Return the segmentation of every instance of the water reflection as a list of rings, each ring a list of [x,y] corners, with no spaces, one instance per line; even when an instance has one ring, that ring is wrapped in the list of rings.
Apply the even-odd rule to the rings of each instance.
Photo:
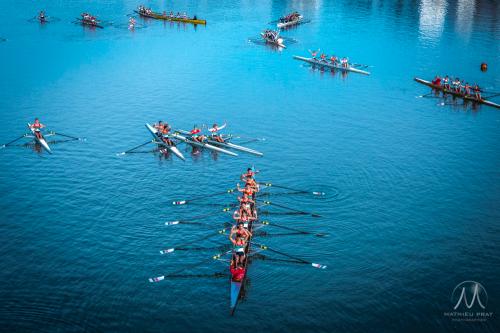
[[[437,41],[441,36],[443,31],[447,9],[448,3],[444,0],[422,0],[419,7],[419,30],[420,38],[430,41]]]

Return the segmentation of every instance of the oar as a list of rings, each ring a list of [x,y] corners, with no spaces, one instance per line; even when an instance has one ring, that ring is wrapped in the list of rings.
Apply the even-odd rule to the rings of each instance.
[[[295,260],[304,264],[308,264],[315,268],[321,269],[325,269],[328,267],[325,265],[311,262],[298,257],[293,256],[277,250],[272,249],[265,245],[253,242],[250,243],[252,243],[259,247],[260,249],[270,251],[281,255],[289,258]]]
[[[203,195],[191,198],[192,199],[187,199],[179,201],[173,201],[172,204],[175,205],[184,205],[190,202],[215,196],[229,193],[233,193],[236,189],[237,188],[231,188],[233,189],[229,189],[222,192],[219,192],[207,195]]]
[[[264,201],[262,202],[266,205],[270,205],[278,207],[292,211],[305,215],[309,215],[313,217],[321,217],[321,215],[314,213],[302,211],[286,206],[278,204],[268,201]]]
[[[225,228],[225,229],[220,230],[213,234],[210,234],[204,237],[196,239],[196,240],[185,243],[178,246],[179,247],[164,249],[165,250],[160,250],[160,254],[165,254],[172,253],[177,250],[185,248],[185,247],[198,242],[209,239],[214,237],[225,233],[229,228]]]
[[[184,268],[174,272],[170,274],[165,275],[151,278],[148,278],[149,282],[154,283],[162,281],[170,277],[175,277],[179,274],[189,269],[195,268],[213,260],[218,260],[222,255],[227,254],[233,252],[231,250],[224,253],[219,254],[195,264]]]
[[[133,151],[141,147],[151,143],[155,142],[155,140],[150,140],[133,148],[123,152],[117,154],[117,156],[119,156],[124,155]]]
[[[278,185],[268,182],[259,182],[260,185],[263,185],[267,187],[274,187],[289,190],[307,194],[310,194],[318,196],[323,196],[327,194],[324,192],[315,191],[303,190],[292,188],[280,185]]]
[[[27,136],[28,135],[24,134],[22,136],[5,144],[1,145],[0,148],[4,148],[13,143]]]
[[[197,216],[193,217],[189,220],[181,220],[171,221],[165,222],[165,225],[170,226],[170,225],[174,225],[182,223],[187,223],[192,221],[193,220],[201,219],[204,218],[220,214],[222,212],[228,212],[238,204],[233,204],[232,206],[226,207],[221,210],[207,214]]]
[[[304,234],[313,235],[317,237],[323,237],[329,235],[325,233],[315,233],[302,230],[291,227],[281,225],[273,223],[268,222],[270,221],[265,220],[260,222],[263,225],[267,225],[283,229],[297,232],[301,234]]]
[[[53,131],[49,132],[54,135],[57,135],[70,138],[74,140],[85,141],[85,138],[80,138],[64,134],[55,132]]]

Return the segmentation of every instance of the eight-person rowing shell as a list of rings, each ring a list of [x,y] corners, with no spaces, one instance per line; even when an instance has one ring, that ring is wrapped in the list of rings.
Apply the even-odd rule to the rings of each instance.
[[[452,79],[447,75],[443,79],[439,76],[435,76],[434,80],[432,80],[432,84],[436,85],[436,86],[444,88],[445,90],[452,91],[456,93],[461,94],[465,96],[472,96],[472,91],[474,97],[479,100],[481,100],[481,89],[477,84],[471,85],[467,82],[462,81],[458,78]]]

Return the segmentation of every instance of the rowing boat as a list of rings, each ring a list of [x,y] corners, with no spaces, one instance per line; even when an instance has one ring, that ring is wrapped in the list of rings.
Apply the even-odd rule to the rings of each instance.
[[[280,38],[272,39],[268,37],[262,32],[261,31],[261,35],[264,40],[268,43],[273,44],[277,46],[282,48],[286,48],[286,47],[283,43],[283,38]]]
[[[299,15],[297,19],[291,21],[285,22],[281,22],[277,23],[277,27],[280,28],[284,28],[289,27],[293,25],[299,24],[302,21],[303,17],[302,15]]]
[[[249,259],[249,255],[251,244],[252,237],[250,236],[247,241],[247,245],[245,249],[244,275],[241,281],[234,281],[231,276],[230,281],[230,314],[233,315],[236,309],[236,307],[240,298],[242,289],[245,283],[247,275]],[[249,221],[247,229],[253,234],[253,221]]]
[[[147,13],[136,10],[133,11],[144,17],[164,20],[177,22],[188,23],[197,24],[201,24],[206,25],[206,20],[191,18],[184,18],[172,17],[168,15],[163,15],[155,12]]]
[[[479,99],[472,95],[466,95],[466,94],[450,90],[447,89],[440,85],[436,85],[429,81],[418,78],[414,78],[415,81],[430,87],[435,90],[444,92],[442,93],[444,94],[448,94],[453,95],[453,96],[462,98],[467,101],[470,101],[483,104],[497,108],[500,108],[500,104],[495,103],[484,99]]]
[[[77,19],[82,25],[86,25],[91,27],[102,28],[100,29],[104,28],[103,26],[98,24],[97,21],[95,22],[87,20],[81,18],[77,18]]]
[[[155,142],[160,146],[164,146],[169,151],[176,155],[176,156],[184,161],[185,161],[185,157],[183,155],[176,146],[175,144],[169,145],[165,142],[162,139],[162,135],[158,133],[158,130],[146,123],[145,125],[147,129],[148,129],[155,139]]]
[[[215,151],[229,155],[234,156],[238,156],[236,153],[217,147],[208,143],[202,142],[197,141],[191,138],[184,136],[179,133],[174,133],[169,136],[182,141],[193,146],[209,149]]]
[[[210,139],[210,137],[206,139],[206,142],[213,145],[228,148],[230,148],[244,152],[258,156],[263,156],[263,153],[257,151],[249,148],[238,145],[228,142],[229,138],[224,138],[224,142],[220,142],[216,140]]]
[[[36,134],[36,130],[33,128],[32,128],[30,123],[28,123],[28,126],[32,133],[34,137],[34,140],[39,144],[48,152],[51,154],[52,154],[52,152],[49,146],[44,137],[40,134],[41,138],[38,138]]]
[[[327,61],[318,60],[313,58],[309,58],[298,56],[293,56],[294,59],[303,61],[311,64],[316,65],[323,67],[326,67],[339,70],[353,72],[366,75],[370,75],[370,73],[366,71],[361,70],[350,65],[348,66],[350,67],[344,67],[340,65],[334,64]]]

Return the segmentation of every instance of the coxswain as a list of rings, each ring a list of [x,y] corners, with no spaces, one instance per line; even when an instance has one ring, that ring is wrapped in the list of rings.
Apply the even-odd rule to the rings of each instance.
[[[474,95],[476,99],[481,100],[482,100],[481,94],[481,90],[479,86],[476,84],[475,83],[473,88],[474,92]]]
[[[40,122],[38,118],[35,118],[34,123],[30,125],[30,129],[31,127],[34,131],[34,132],[38,139],[42,139],[43,137],[41,133],[41,129],[46,127]]]
[[[217,124],[215,122],[210,130],[212,139],[218,142],[224,143],[225,142],[223,138],[222,139],[222,135],[218,133],[219,129]]]
[[[247,242],[245,238],[241,236],[236,235],[234,239],[231,235],[229,238],[230,240],[234,247],[233,246],[233,251],[236,262],[236,266],[237,265],[244,262],[245,258],[245,251],[247,244]]]
[[[236,282],[240,282],[244,279],[246,271],[243,264],[236,264],[234,260],[231,260],[230,266],[230,270],[232,281]]]

